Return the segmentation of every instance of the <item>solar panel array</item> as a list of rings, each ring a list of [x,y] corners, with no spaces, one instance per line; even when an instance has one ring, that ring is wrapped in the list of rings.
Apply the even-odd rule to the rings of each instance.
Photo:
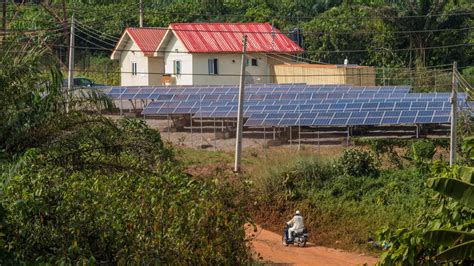
[[[246,85],[244,101],[244,115],[247,119],[245,125],[254,127],[319,126],[378,125],[445,123],[450,123],[450,93],[410,93],[410,86],[374,86],[370,87],[343,85],[271,84]],[[152,100],[142,111],[142,115],[190,115],[201,118],[233,118],[237,117],[238,86],[225,85],[221,86],[173,86],[151,87],[113,87],[106,93],[116,100]],[[466,94],[459,93],[459,107],[467,105],[465,101]]]

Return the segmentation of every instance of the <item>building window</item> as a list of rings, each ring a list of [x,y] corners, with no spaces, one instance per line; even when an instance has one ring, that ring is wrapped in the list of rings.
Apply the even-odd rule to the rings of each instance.
[[[257,59],[253,58],[255,59],[251,59],[251,65],[254,66],[258,66]]]
[[[181,61],[179,60],[174,60],[173,63],[173,73],[176,75],[180,75],[181,73]]]
[[[208,59],[208,73],[211,75],[217,75],[218,73],[218,59]]]
[[[137,64],[136,62],[132,62],[132,75],[135,76],[137,75]]]

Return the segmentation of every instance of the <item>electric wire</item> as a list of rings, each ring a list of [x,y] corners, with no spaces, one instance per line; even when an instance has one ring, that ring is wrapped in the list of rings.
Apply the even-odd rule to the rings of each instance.
[[[91,27],[86,25],[86,24],[79,20],[75,19],[75,21],[73,21],[87,30],[93,33],[99,34],[99,35],[104,37],[104,39],[107,39],[111,41],[116,42],[121,38],[108,34],[101,32],[100,31],[95,29]]]
[[[420,48],[408,48],[392,49],[392,51],[406,51],[427,50],[446,49],[462,47],[470,47],[474,46],[474,44],[459,43],[461,44],[446,45],[442,46],[436,46]],[[358,50],[338,50],[340,51],[335,50],[315,51],[305,51],[305,53],[310,54],[336,53],[361,53],[375,51],[380,51],[380,49],[375,50],[367,49],[360,49]],[[75,45],[74,49],[82,49],[86,50],[88,49],[92,50],[115,51],[122,52],[126,51],[137,52],[142,52],[147,53],[156,52],[158,51],[152,50],[148,50],[126,49],[107,49],[94,47],[76,46]],[[172,53],[190,53],[185,51],[160,51],[158,52]],[[252,52],[255,53],[269,53],[265,51],[259,52]],[[56,45],[56,47],[63,47],[66,45]],[[232,52],[232,54],[239,54],[239,52]],[[276,53],[285,53],[283,52],[273,52]]]

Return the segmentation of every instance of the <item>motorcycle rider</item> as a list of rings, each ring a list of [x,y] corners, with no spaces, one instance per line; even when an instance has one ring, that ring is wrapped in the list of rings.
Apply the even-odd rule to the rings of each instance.
[[[289,230],[288,228],[289,239],[292,240],[293,236],[293,231],[295,234],[303,232],[304,228],[305,228],[303,218],[299,210],[296,210],[294,217],[289,221],[287,223],[288,226],[290,226]]]

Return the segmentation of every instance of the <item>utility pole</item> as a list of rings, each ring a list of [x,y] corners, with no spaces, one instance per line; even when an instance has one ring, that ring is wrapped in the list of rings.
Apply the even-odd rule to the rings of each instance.
[[[237,125],[236,140],[235,161],[234,172],[240,172],[241,157],[242,143],[243,119],[244,90],[245,74],[246,60],[245,56],[247,45],[247,35],[243,35],[243,47],[241,61],[241,67],[240,80],[239,89],[238,108]]]
[[[144,15],[143,8],[143,0],[140,0],[139,3],[140,14],[139,19],[139,27],[142,28],[143,26]]]
[[[70,112],[69,111],[69,101],[70,95],[72,92],[74,83],[73,81],[74,69],[73,71],[74,65],[74,56],[75,36],[74,32],[75,26],[74,19],[74,15],[72,15],[71,19],[71,23],[69,41],[69,49],[68,70],[68,87],[66,93],[66,113]]]
[[[451,106],[451,118],[450,139],[450,166],[453,166],[455,164],[456,154],[456,133],[457,111],[457,78],[456,80],[457,63],[455,62],[453,63],[452,78],[452,85]]]

